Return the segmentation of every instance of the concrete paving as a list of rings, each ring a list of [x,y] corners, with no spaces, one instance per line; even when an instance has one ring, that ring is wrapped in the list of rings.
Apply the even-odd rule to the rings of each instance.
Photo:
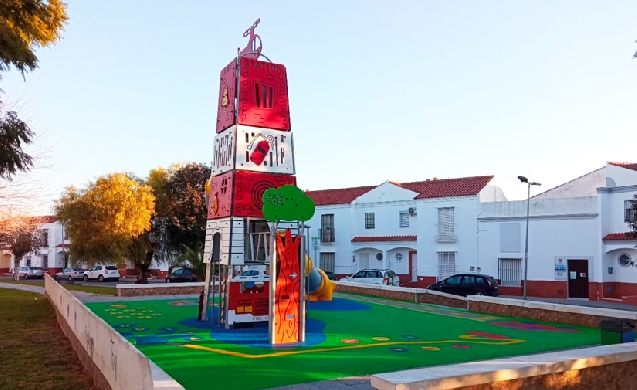
[[[369,377],[355,377],[353,378],[343,378],[335,380],[328,380],[302,384],[298,384],[280,387],[271,388],[267,390],[374,390],[375,388],[371,386]]]
[[[0,283],[0,288],[4,288],[11,289],[26,291],[42,294],[44,294],[44,287],[40,286],[22,284],[4,283]]]
[[[532,301],[549,302],[549,303],[569,305],[592,307],[613,309],[631,311],[637,311],[637,306],[608,300],[598,301],[579,300],[569,299],[549,298],[545,298],[527,297],[527,300]],[[523,300],[523,298],[519,296],[502,296],[502,298],[517,299]]]

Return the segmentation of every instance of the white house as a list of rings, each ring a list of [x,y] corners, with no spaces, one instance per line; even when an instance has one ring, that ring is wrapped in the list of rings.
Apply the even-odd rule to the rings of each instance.
[[[477,245],[477,217],[480,202],[499,201],[506,199],[500,188],[488,185],[493,179],[493,175],[453,179],[435,179],[408,183],[386,182],[381,185],[305,192],[314,200],[317,207],[316,215],[309,221],[311,242],[309,254],[318,259],[319,267],[343,277],[366,268],[390,268],[400,275],[402,285],[424,286],[457,272],[475,270],[480,266],[476,259]]]
[[[632,265],[637,258],[636,241],[629,236],[627,223],[635,218],[631,206],[631,201],[637,192],[637,164],[608,163],[603,167],[531,198],[529,204],[528,280],[527,289],[528,296],[599,300],[604,299],[618,299],[629,301],[631,296],[637,297],[637,270]],[[501,293],[509,295],[521,295],[523,281],[527,200],[522,201],[486,203],[481,204],[479,217],[479,256],[486,265],[482,270],[501,280]]]
[[[24,256],[20,262],[20,266],[33,266],[42,267],[50,274],[54,274],[62,270],[64,266],[64,253],[68,250],[70,242],[65,236],[63,227],[54,216],[45,216],[36,218],[40,219],[44,222],[37,228],[43,233],[44,241],[42,247]],[[0,273],[9,273],[13,272],[13,255],[10,246],[6,246],[1,249],[0,256]]]
[[[386,182],[381,185],[305,192],[316,202],[317,210],[310,224],[310,254],[322,269],[334,272],[341,277],[365,268],[389,268],[399,274],[403,285],[424,287],[437,280],[458,272],[479,272],[492,275],[501,281],[501,292],[505,295],[522,295],[523,289],[527,201],[507,201],[500,188],[494,185],[492,175],[444,180],[434,179],[411,183]],[[630,203],[637,192],[637,164],[609,162],[603,167],[531,198],[529,204],[528,296],[580,299],[616,299],[637,302],[637,240],[629,235],[627,223],[636,217]]]

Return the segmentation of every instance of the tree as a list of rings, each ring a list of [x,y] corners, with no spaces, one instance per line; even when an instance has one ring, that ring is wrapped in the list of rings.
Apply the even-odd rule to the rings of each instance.
[[[27,172],[33,165],[33,157],[23,151],[23,145],[32,143],[34,134],[26,123],[19,119],[16,111],[9,111],[3,114],[3,106],[0,101],[0,178],[8,180],[19,171]]]
[[[131,254],[133,240],[137,240],[142,235],[151,229],[151,218],[154,214],[155,198],[150,187],[130,178],[126,173],[115,173],[97,179],[95,183],[90,183],[84,191],[71,187],[67,188],[61,197],[56,203],[55,210],[57,216],[65,225],[68,237],[71,241],[70,252],[75,259],[80,259],[89,266],[96,263],[119,262]]]
[[[43,242],[43,235],[34,228],[32,229],[23,231],[19,233],[11,243],[11,248],[14,259],[14,269],[13,276],[15,280],[19,280],[19,269],[22,258],[27,254],[35,250],[41,246]]]
[[[176,170],[167,183],[167,192],[171,205],[171,211],[169,227],[169,239],[171,250],[181,253],[183,249],[182,244],[192,249],[196,248],[198,244],[203,244],[205,240],[205,234],[207,215],[207,204],[205,198],[205,184],[211,173],[211,169],[203,164],[190,163]]]
[[[307,221],[311,219],[315,212],[315,205],[311,198],[306,195],[297,187],[293,185],[285,185],[278,188],[271,188],[266,190],[262,196],[263,202],[263,210],[264,218],[270,222],[289,221]]]
[[[23,74],[27,71],[33,71],[38,65],[38,60],[34,51],[38,47],[45,47],[58,41],[64,25],[68,19],[66,12],[66,4],[59,0],[0,0],[0,71],[8,71],[12,65]]]

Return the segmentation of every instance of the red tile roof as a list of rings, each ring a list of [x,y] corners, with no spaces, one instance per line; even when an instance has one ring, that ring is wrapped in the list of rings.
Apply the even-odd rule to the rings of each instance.
[[[417,235],[404,235],[402,236],[371,236],[365,237],[359,236],[355,237],[350,241],[355,243],[368,242],[386,242],[409,241],[417,241]]]
[[[633,240],[637,240],[637,236],[633,235],[633,233],[628,232],[626,233],[610,233],[603,237],[604,242],[605,241],[614,241]]]
[[[623,168],[637,171],[637,163],[619,162],[608,162],[608,164],[615,166],[621,167]]]
[[[306,195],[310,197],[314,202],[316,206],[334,205],[343,204],[348,204],[358,197],[366,193],[375,188],[375,186],[360,186],[362,187],[357,187],[338,189],[332,189],[312,191],[305,191]]]
[[[477,195],[493,178],[493,176],[479,176],[472,177],[449,179],[434,179],[422,181],[405,183],[391,182],[393,184],[418,193],[414,199],[420,199],[446,197]],[[354,201],[355,199],[377,187],[378,186],[362,186],[349,188],[312,191],[306,191],[306,194],[314,201],[317,206],[348,204]]]
[[[420,199],[446,197],[465,196],[477,195],[493,178],[493,176],[479,176],[472,177],[449,179],[437,179],[415,182],[401,184],[402,187],[418,193],[415,199]]]

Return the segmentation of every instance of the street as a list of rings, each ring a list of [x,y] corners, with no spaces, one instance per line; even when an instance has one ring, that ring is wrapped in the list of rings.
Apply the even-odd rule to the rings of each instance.
[[[136,278],[120,278],[118,282],[112,281],[108,281],[100,282],[96,280],[92,280],[85,282],[82,280],[75,280],[73,284],[84,285],[99,287],[114,287],[118,284],[131,284],[135,282]],[[20,281],[26,283],[40,286],[44,286],[44,279],[20,279]],[[13,280],[11,276],[0,276],[0,282],[4,282]],[[165,283],[164,279],[148,279],[149,283]],[[60,284],[66,284],[68,281],[61,281]]]

